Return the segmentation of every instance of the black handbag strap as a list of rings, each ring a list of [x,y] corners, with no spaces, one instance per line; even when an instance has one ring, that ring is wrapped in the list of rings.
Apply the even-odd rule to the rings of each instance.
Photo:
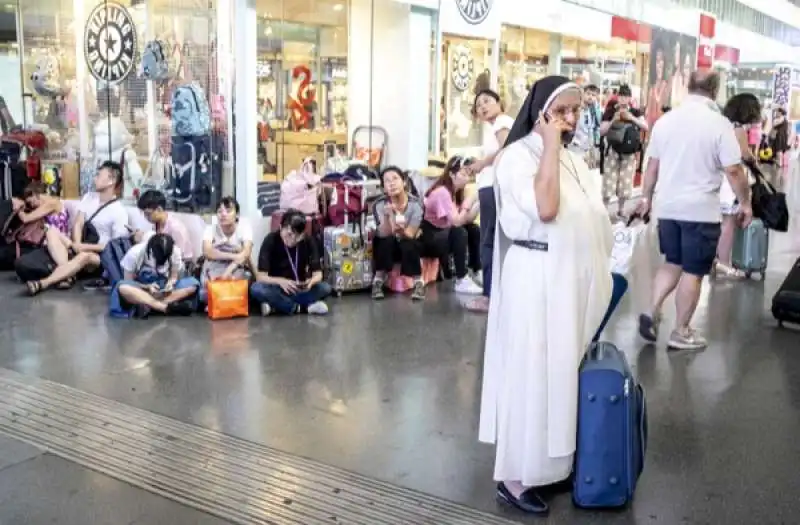
[[[752,159],[748,159],[744,164],[750,169],[754,176],[756,180],[755,184],[759,184],[765,187],[773,194],[778,193],[776,188],[767,180],[763,173],[757,165]]]
[[[96,216],[103,210],[108,206],[112,204],[118,200],[118,198],[114,198],[101,205],[89,218],[86,222],[86,224],[87,224],[91,223]]]

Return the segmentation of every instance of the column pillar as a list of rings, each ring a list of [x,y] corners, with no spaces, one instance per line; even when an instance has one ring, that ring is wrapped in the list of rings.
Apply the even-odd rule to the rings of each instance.
[[[235,195],[241,207],[242,216],[255,216],[259,214],[257,206],[257,183],[260,176],[257,172],[257,130],[256,111],[257,97],[256,78],[257,18],[255,0],[234,0],[234,57],[235,71],[233,117],[235,144],[234,180],[236,184]]]
[[[559,75],[561,71],[561,64],[562,36],[559,34],[550,34],[549,41],[549,51],[548,74],[553,75]]]

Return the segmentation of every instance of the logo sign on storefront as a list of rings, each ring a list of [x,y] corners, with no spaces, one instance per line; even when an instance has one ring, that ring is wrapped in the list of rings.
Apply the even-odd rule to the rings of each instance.
[[[486,19],[491,9],[494,0],[454,0],[458,7],[459,12],[466,22],[472,25],[478,25]]]
[[[84,35],[84,54],[87,65],[91,73],[96,79],[114,84],[125,80],[134,68],[137,49],[137,38],[135,26],[131,16],[127,9],[120,5],[112,2],[107,1],[97,5],[90,14],[87,20]]]
[[[468,48],[464,46],[458,46],[453,49],[451,57],[451,77],[454,87],[459,91],[464,91],[468,89],[471,80],[473,76],[474,66],[474,61]]]

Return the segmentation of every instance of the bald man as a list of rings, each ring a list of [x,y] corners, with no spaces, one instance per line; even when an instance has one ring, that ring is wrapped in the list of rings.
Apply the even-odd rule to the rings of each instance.
[[[700,294],[703,277],[712,271],[720,232],[721,213],[719,193],[723,177],[727,177],[739,201],[742,226],[747,226],[752,218],[748,181],[741,163],[741,151],[731,122],[723,116],[715,101],[720,85],[719,75],[710,71],[696,71],[689,77],[689,94],[680,106],[661,117],[654,125],[647,152],[649,160],[643,185],[643,198],[637,210],[641,215],[650,212],[656,182],[659,188],[655,209],[658,225],[660,248],[667,261],[659,269],[655,278],[651,310],[640,315],[639,334],[650,343],[657,341],[661,307],[667,296],[676,289],[677,324],[669,337],[668,348],[675,350],[700,350],[708,344],[690,325]]]

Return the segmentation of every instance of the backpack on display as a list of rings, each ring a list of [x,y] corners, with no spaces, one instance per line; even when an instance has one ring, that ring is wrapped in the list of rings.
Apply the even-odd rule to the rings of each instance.
[[[152,40],[147,43],[141,57],[141,77],[147,80],[158,81],[168,80],[171,76],[168,58],[164,53],[165,45],[159,40]]]
[[[210,134],[210,125],[211,121],[209,103],[202,88],[196,83],[181,85],[173,92],[171,105],[172,129],[173,136],[186,137],[193,137],[206,135]]]
[[[606,139],[611,149],[621,155],[630,155],[639,152],[642,148],[641,134],[639,129],[636,125],[626,122],[614,122],[611,126],[606,136]]]

